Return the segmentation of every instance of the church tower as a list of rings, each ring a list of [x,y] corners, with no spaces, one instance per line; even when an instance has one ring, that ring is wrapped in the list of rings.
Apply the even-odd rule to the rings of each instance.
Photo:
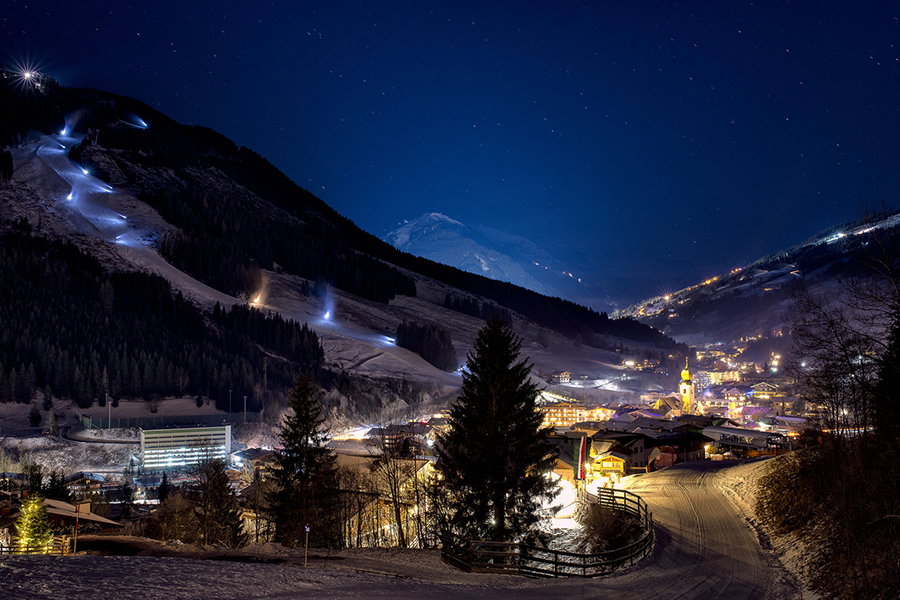
[[[681,374],[682,380],[679,387],[679,391],[682,401],[682,414],[693,414],[696,409],[694,393],[694,387],[691,378],[691,374],[688,367],[688,359],[686,358],[685,368]]]

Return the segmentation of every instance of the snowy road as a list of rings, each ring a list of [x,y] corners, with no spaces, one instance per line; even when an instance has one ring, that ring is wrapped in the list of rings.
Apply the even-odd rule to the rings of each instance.
[[[596,579],[533,580],[520,577],[462,573],[440,562],[437,551],[347,550],[312,560],[308,569],[299,564],[255,564],[175,558],[78,556],[74,557],[0,557],[0,587],[12,598],[164,598],[169,600],[207,598],[385,598],[408,599],[433,598],[477,598],[533,600],[555,597],[585,598],[674,599],[720,598],[728,600],[790,598],[789,592],[777,588],[776,578],[753,532],[715,486],[715,478],[730,476],[720,463],[694,463],[639,477],[629,488],[644,496],[654,513],[658,527],[658,544],[652,555],[638,565],[611,577]]]

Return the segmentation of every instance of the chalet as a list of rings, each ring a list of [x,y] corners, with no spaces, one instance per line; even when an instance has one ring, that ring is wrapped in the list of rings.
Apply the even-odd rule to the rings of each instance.
[[[755,400],[764,399],[768,399],[776,397],[783,396],[779,389],[779,385],[765,381],[751,385],[751,395]]]
[[[601,454],[596,457],[593,463],[593,470],[596,477],[604,479],[611,482],[617,482],[628,473],[631,462],[631,457],[623,453],[615,452],[607,452]]]
[[[655,445],[651,437],[637,433],[628,433],[609,431],[605,431],[592,434],[592,447],[598,448],[602,451],[617,451],[621,454],[627,454],[630,458],[629,471],[633,470],[646,471],[650,461],[649,457]]]
[[[79,503],[77,506],[69,503],[57,500],[44,499],[43,503],[52,526],[57,529],[73,527],[77,520],[81,528],[91,523],[103,532],[114,531],[125,525],[90,512],[90,501]]]
[[[77,505],[57,500],[44,499],[42,503],[47,513],[51,526],[56,530],[68,529],[73,530],[77,521],[80,531],[108,532],[119,531],[124,525],[96,514],[90,512],[90,501],[84,501]],[[0,554],[10,546],[11,542],[15,537],[15,524],[19,517],[21,505],[24,499],[20,494],[0,491]]]
[[[76,497],[87,497],[96,492],[99,492],[106,483],[106,479],[102,475],[84,472],[77,472],[66,477],[65,482],[67,489]]]
[[[557,384],[567,384],[571,382],[572,373],[567,371],[562,372],[553,374],[552,377],[552,383]]]

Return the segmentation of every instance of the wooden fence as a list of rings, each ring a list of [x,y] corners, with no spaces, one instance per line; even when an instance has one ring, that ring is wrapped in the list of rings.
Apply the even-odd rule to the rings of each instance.
[[[49,547],[32,547],[20,548],[14,540],[11,547],[0,546],[0,555],[6,554],[10,555],[31,554],[39,554],[66,555],[71,553],[71,538],[67,536],[56,536]]]
[[[635,494],[622,490],[601,489],[596,496],[590,495],[589,500],[608,508],[632,514],[639,519],[644,533],[640,539],[624,547],[595,553],[585,553],[569,552],[533,546],[522,542],[498,542],[468,539],[449,532],[441,535],[443,561],[469,572],[520,574],[541,577],[556,577],[567,576],[590,577],[606,575],[625,565],[632,565],[652,551],[654,538],[652,514],[642,499]]]

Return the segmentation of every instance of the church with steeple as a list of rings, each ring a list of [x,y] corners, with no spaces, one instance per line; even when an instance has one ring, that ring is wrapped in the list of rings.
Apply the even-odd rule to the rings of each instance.
[[[685,367],[681,374],[682,380],[679,386],[679,393],[682,403],[682,414],[695,414],[697,407],[695,399],[694,387],[688,365],[688,359],[686,358],[685,363]]]

